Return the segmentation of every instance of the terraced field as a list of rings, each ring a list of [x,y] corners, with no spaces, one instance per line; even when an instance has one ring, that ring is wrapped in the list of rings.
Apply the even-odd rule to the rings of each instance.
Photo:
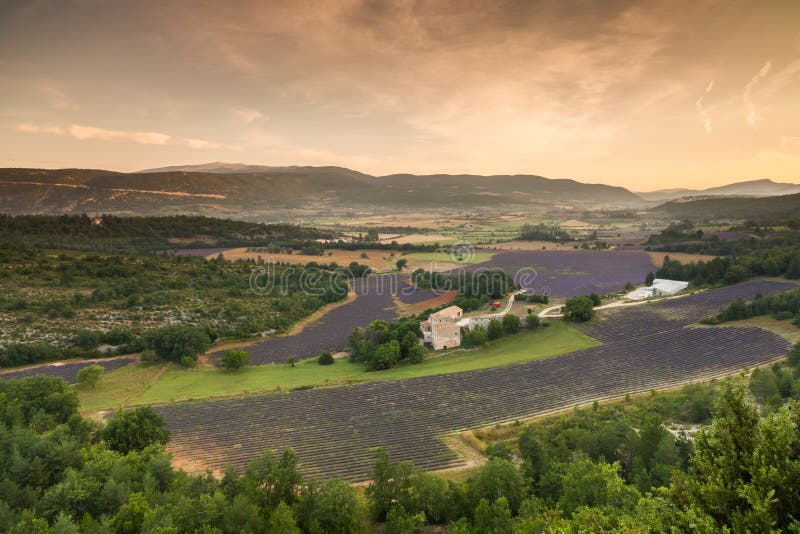
[[[615,311],[587,330],[607,341],[603,345],[544,360],[498,368],[386,382],[375,382],[352,386],[158,407],[172,433],[171,449],[180,458],[190,459],[196,464],[220,470],[229,464],[239,469],[265,449],[293,448],[299,455],[304,474],[321,478],[339,475],[353,481],[366,479],[373,462],[376,447],[386,447],[395,460],[411,460],[424,469],[437,469],[459,464],[459,460],[437,436],[443,433],[565,409],[577,404],[734,373],[741,368],[763,364],[785,355],[790,345],[781,337],[757,328],[684,328],[734,298],[787,289],[790,284],[751,282],[686,298],[641,307],[646,314],[632,308]]]
[[[118,369],[135,361],[136,359],[132,357],[121,357],[112,359],[97,361],[72,361],[41,365],[0,373],[0,379],[17,379],[40,374],[63,378],[66,382],[71,383],[77,382],[77,374],[83,368],[92,365],[101,365],[108,372]]]

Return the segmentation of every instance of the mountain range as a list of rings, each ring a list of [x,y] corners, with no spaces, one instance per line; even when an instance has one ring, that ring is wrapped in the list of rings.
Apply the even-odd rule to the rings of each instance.
[[[399,174],[376,176],[337,166],[269,166],[215,162],[206,164],[163,167],[127,173],[98,169],[38,169],[12,168],[0,169],[0,213],[114,213],[124,215],[157,215],[181,213],[252,219],[282,219],[287,214],[321,214],[444,210],[449,211],[510,210],[535,211],[543,208],[608,206],[642,208],[667,200],[683,197],[734,196],[765,196],[800,193],[800,185],[761,180],[742,182],[704,190],[677,189],[635,194],[625,188],[531,175],[427,175]]]
[[[557,203],[630,206],[640,203],[640,199],[627,189],[600,184],[588,184],[566,179],[552,179],[530,175],[479,176],[475,175],[419,175],[401,174],[377,177],[340,167],[273,167],[215,163],[198,166],[171,167],[128,173],[90,169],[0,169],[0,211],[8,213],[74,213],[95,212],[148,215],[180,212],[222,216],[255,217],[293,210],[308,212],[384,211],[455,210],[477,210],[487,208],[521,209],[538,206],[551,206]]]
[[[651,201],[662,202],[685,197],[743,196],[756,197],[776,196],[800,193],[800,184],[782,183],[767,179],[760,179],[734,183],[702,190],[685,189],[681,188],[660,190],[651,192],[637,192],[637,195],[646,200]]]

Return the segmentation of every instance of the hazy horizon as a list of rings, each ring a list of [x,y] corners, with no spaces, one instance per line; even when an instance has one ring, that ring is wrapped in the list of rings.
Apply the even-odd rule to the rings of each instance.
[[[473,3],[336,1],[307,6],[289,2],[259,3],[173,2],[105,3],[98,0],[44,1],[0,5],[0,138],[2,167],[99,168],[128,172],[150,168],[220,161],[262,165],[337,165],[372,174],[529,174],[622,186],[637,192],[678,188],[700,189],[754,179],[800,183],[800,5],[793,1],[668,2],[654,1]]]

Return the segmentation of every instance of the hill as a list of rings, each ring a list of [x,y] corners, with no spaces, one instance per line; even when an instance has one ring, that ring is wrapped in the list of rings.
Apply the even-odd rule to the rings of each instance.
[[[782,183],[767,179],[761,179],[734,183],[702,190],[682,189],[668,189],[641,193],[637,193],[642,199],[653,201],[664,201],[687,197],[718,196],[744,196],[757,197],[776,196],[800,193],[800,184]]]
[[[673,219],[704,220],[729,220],[776,221],[797,218],[800,213],[800,193],[782,196],[751,198],[710,198],[674,200],[661,205],[651,210],[654,214],[666,216]]]
[[[638,197],[624,188],[528,175],[479,176],[473,175],[416,175],[404,174],[376,177],[341,167],[270,167],[215,163],[206,165],[153,169],[132,173],[85,169],[0,169],[0,211],[8,213],[111,213],[127,215],[154,215],[184,213],[257,218],[279,218],[291,210],[316,213],[355,210],[493,209],[500,205],[520,209],[557,203],[585,203],[615,205],[633,205],[641,202]]]

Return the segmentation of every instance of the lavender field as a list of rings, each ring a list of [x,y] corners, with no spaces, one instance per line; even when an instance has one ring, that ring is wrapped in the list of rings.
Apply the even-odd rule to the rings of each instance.
[[[638,285],[644,283],[647,273],[657,270],[649,256],[643,251],[585,251],[581,250],[569,251],[546,251],[516,251],[497,254],[489,261],[472,266],[467,269],[473,271],[477,269],[503,269],[507,274],[515,276],[515,281],[520,288],[555,297],[567,297],[595,292],[601,294],[621,290],[628,282]]]
[[[766,282],[752,282],[680,299],[639,307],[656,313],[640,314],[638,310],[617,310],[586,330],[605,340],[605,344],[551,358],[510,366],[397,381],[381,381],[342,387],[157,407],[172,433],[170,450],[209,468],[223,470],[228,464],[240,469],[267,447],[277,451],[290,446],[299,456],[303,473],[320,478],[340,476],[353,481],[366,479],[375,459],[375,447],[386,447],[394,460],[409,460],[425,469],[438,469],[463,463],[438,437],[449,432],[556,411],[596,400],[708,379],[766,363],[786,354],[790,346],[786,340],[762,329],[737,327],[695,328],[687,326],[735,298],[749,298],[760,292],[781,291],[791,285]]]
[[[96,361],[89,360],[85,361],[71,361],[40,365],[35,367],[29,367],[0,373],[0,380],[5,379],[9,380],[14,379],[18,379],[38,375],[43,375],[63,378],[66,382],[71,383],[77,382],[77,374],[83,368],[92,365],[100,365],[108,372],[121,368],[136,361],[135,357],[120,357],[118,358]]]

